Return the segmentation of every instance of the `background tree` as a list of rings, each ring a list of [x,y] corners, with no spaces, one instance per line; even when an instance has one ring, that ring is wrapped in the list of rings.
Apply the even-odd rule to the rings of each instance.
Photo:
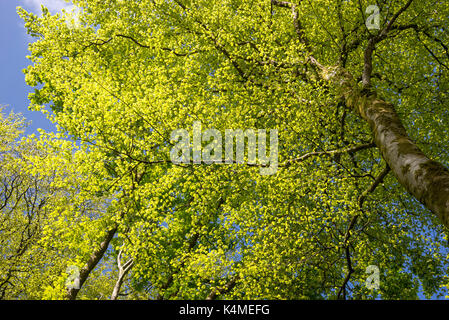
[[[82,146],[83,181],[69,181],[79,189],[79,202],[104,194],[110,201],[98,213],[98,219],[79,222],[72,217],[77,201],[69,204],[64,221],[80,227],[57,240],[60,247],[70,246],[83,239],[82,253],[70,252],[82,269],[82,285],[111,247],[133,261],[129,287],[148,298],[373,298],[416,298],[420,288],[428,296],[438,292],[446,273],[449,178],[443,163],[447,165],[448,39],[447,24],[449,5],[440,1],[377,1],[382,18],[378,31],[366,28],[368,1],[221,1],[90,1],[73,1],[81,9],[79,15],[62,14],[52,15],[44,8],[42,18],[19,9],[29,33],[38,39],[30,45],[32,65],[26,71],[26,82],[37,89],[30,95],[31,107],[45,112],[60,127],[60,134]],[[261,176],[258,166],[206,164],[175,165],[169,161],[170,135],[174,129],[191,127],[194,121],[221,131],[231,128],[276,128],[279,133],[279,170],[275,175]],[[380,267],[382,285],[376,290],[365,287],[366,269],[370,264]],[[77,298],[77,290],[69,290],[68,298]]]
[[[43,157],[43,153],[34,139],[20,139],[27,124],[24,118],[19,114],[10,113],[7,117],[0,109],[0,177],[1,181],[0,194],[1,199],[0,212],[1,227],[0,232],[1,253],[2,259],[0,265],[0,299],[17,298],[33,299],[41,296],[40,285],[46,281],[42,279],[48,271],[53,270],[51,260],[59,258],[55,253],[37,245],[42,238],[44,229],[48,226],[48,210],[52,202],[52,197],[56,196],[55,189],[51,186],[52,176],[44,176],[32,171],[33,164],[29,162],[29,157]]]
[[[97,194],[81,199],[89,189],[81,183],[87,179],[91,185],[96,180],[83,173],[82,162],[86,161],[79,149],[77,153],[72,144],[60,140],[54,135],[47,136],[43,134],[39,140],[33,136],[23,137],[26,121],[21,115],[11,113],[7,116],[0,112],[0,197],[1,201],[0,210],[0,252],[2,258],[0,264],[0,299],[27,299],[62,298],[67,283],[69,267],[76,268],[80,263],[73,257],[83,257],[94,249],[97,239],[90,234],[86,225],[90,227],[96,226],[96,218],[101,214],[103,225],[108,215],[101,211],[105,196]],[[112,266],[106,255],[94,274],[96,278],[95,289],[86,288],[80,298],[88,298],[109,296],[114,285],[107,279],[114,276],[113,272],[104,272],[108,265],[110,270]],[[98,232],[96,227],[93,232]]]
[[[0,219],[1,223],[0,236],[2,262],[0,266],[0,298],[7,298],[11,295],[20,296],[24,289],[24,285],[30,272],[29,265],[30,258],[28,252],[32,243],[38,236],[40,229],[40,221],[42,217],[42,207],[45,201],[41,196],[41,181],[24,173],[23,167],[17,164],[21,161],[21,152],[15,142],[25,126],[25,120],[18,115],[12,114],[5,116],[1,111],[0,116],[0,168],[1,190]],[[28,146],[24,145],[24,149]]]

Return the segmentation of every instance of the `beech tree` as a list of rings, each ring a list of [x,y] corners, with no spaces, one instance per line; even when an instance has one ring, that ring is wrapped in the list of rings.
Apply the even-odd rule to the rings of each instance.
[[[12,113],[8,116],[5,116],[0,108],[0,197],[0,252],[2,259],[0,265],[0,300],[13,296],[19,296],[23,288],[21,281],[17,281],[17,277],[26,282],[27,276],[20,277],[20,273],[24,274],[30,271],[29,267],[30,259],[28,252],[34,241],[38,237],[42,215],[42,207],[45,200],[41,196],[41,181],[26,174],[20,164],[22,153],[27,152],[23,149],[34,150],[23,144],[19,150],[16,140],[23,130],[26,124],[23,118]]]
[[[82,180],[88,179],[90,184],[94,183],[96,177],[88,176],[82,169],[81,162],[94,163],[87,160],[82,151],[74,152],[70,142],[57,139],[55,135],[42,134],[38,140],[35,136],[24,137],[24,131],[28,123],[21,114],[10,113],[7,117],[0,108],[0,250],[0,299],[38,299],[55,297],[55,290],[65,291],[69,267],[75,271],[78,267],[76,259],[82,252],[78,247],[88,247],[90,241],[99,241],[87,233],[83,227],[86,223],[91,227],[103,206],[105,197],[92,194],[88,196],[83,195],[84,201],[77,201],[77,195],[83,187]],[[88,286],[83,293],[82,298],[99,298],[109,294],[113,287],[112,279],[107,278],[116,276],[115,272],[103,274],[104,269],[113,265],[109,256],[104,256],[102,264],[98,266],[93,274],[97,281],[92,281],[95,288]],[[101,218],[107,218],[107,214],[101,212]],[[65,245],[58,245],[58,241],[63,241]]]
[[[37,39],[30,46],[31,65],[25,70],[26,82],[36,90],[29,96],[31,109],[43,111],[58,126],[59,134],[45,142],[73,141],[68,171],[73,170],[77,179],[62,181],[78,190],[72,204],[66,206],[58,228],[61,238],[44,240],[61,249],[77,246],[69,253],[80,269],[79,278],[80,288],[68,288],[55,284],[45,297],[75,299],[108,253],[117,260],[118,278],[113,281],[112,299],[131,292],[133,298],[168,299],[264,298],[281,299],[416,298],[421,291],[427,296],[445,293],[447,267],[449,214],[449,180],[447,147],[449,44],[448,24],[449,4],[443,1],[383,0],[378,1],[306,0],[299,1],[259,0],[170,0],[123,1],[119,0],[73,0],[78,10],[52,15],[44,7],[41,17],[19,9],[29,33]],[[260,175],[264,162],[206,163],[194,160],[187,163],[173,163],[169,155],[175,143],[172,132],[184,129],[191,134],[195,124],[224,133],[226,129],[278,130],[278,170],[274,174]],[[77,203],[83,203],[97,199],[96,219],[76,219]],[[377,266],[381,279],[374,287],[366,284],[368,266]],[[67,273],[55,274],[55,283],[63,283]],[[62,212],[53,209],[50,215],[58,220]],[[211,141],[203,137],[202,146]]]

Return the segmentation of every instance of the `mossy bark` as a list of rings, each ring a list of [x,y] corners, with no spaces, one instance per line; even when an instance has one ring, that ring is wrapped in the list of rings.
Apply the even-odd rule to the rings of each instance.
[[[358,86],[347,72],[341,70],[333,73],[332,81],[336,84],[344,97],[348,106],[356,111],[363,119],[367,121],[373,133],[374,140],[386,162],[399,182],[404,186],[406,190],[440,218],[442,223],[449,229],[449,170],[439,163],[426,156],[409,137],[393,105],[377,97],[374,92],[360,90]]]

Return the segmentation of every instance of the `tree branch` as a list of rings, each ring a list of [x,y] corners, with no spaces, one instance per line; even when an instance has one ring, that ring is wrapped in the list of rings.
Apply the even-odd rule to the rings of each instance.
[[[132,258],[127,261],[124,265],[121,264],[122,250],[120,250],[118,255],[117,258],[117,263],[119,271],[119,273],[118,278],[111,295],[110,300],[117,300],[117,299],[120,294],[120,290],[123,283],[125,277],[132,267],[134,263],[133,259]]]
[[[359,203],[359,207],[362,208],[363,204],[366,199],[366,198],[370,193],[374,192],[378,185],[382,183],[384,179],[388,174],[391,170],[389,166],[387,164],[386,166],[383,170],[375,180],[371,186],[363,192],[359,198],[358,203]]]
[[[322,155],[331,156],[340,155],[346,153],[352,153],[371,148],[375,147],[375,143],[366,143],[368,144],[364,144],[347,148],[340,149],[328,151],[324,151],[314,152],[307,153],[297,158],[292,159],[288,160],[284,163],[279,165],[281,167],[288,167],[295,163],[302,162],[309,158],[313,156],[318,156]]]
[[[80,270],[79,279],[79,288],[68,288],[66,297],[70,300],[75,300],[78,293],[91,272],[102,258],[108,247],[118,228],[118,226],[116,226],[111,229],[107,231],[103,241],[100,243],[99,248],[95,250],[92,254],[85,267]]]

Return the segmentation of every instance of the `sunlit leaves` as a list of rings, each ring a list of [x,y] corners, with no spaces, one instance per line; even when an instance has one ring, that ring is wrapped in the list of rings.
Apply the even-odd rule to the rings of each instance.
[[[434,293],[447,266],[441,253],[448,249],[441,239],[442,231],[426,211],[407,195],[391,174],[359,208],[359,198],[385,167],[378,151],[372,149],[335,155],[325,152],[370,142],[372,138],[368,126],[346,107],[334,89],[318,80],[312,67],[306,64],[309,49],[324,65],[344,65],[356,78],[361,75],[364,47],[374,31],[365,29],[365,1],[301,1],[298,17],[308,39],[307,43],[299,38],[292,22],[292,11],[263,1],[73,1],[82,8],[78,28],[69,28],[62,16],[45,14],[39,17],[20,11],[28,30],[38,40],[30,45],[32,65],[26,71],[26,82],[37,89],[30,96],[31,108],[45,111],[60,128],[59,136],[42,136],[41,145],[57,151],[54,157],[39,160],[33,170],[40,172],[58,171],[55,183],[67,192],[51,213],[57,224],[49,227],[45,245],[66,250],[71,263],[82,265],[108,228],[117,222],[119,230],[112,243],[111,252],[122,249],[135,260],[130,287],[151,298],[206,298],[211,291],[237,279],[235,287],[220,297],[245,298],[336,298],[351,265],[352,271],[347,294],[353,297],[415,298],[420,283],[428,294]],[[398,20],[398,29],[375,50],[373,84],[386,99],[398,105],[398,110],[412,136],[442,162],[446,161],[447,71],[436,63],[426,47],[443,59],[444,49],[434,38],[446,39],[445,29],[430,26],[447,20],[447,5],[439,1],[435,10],[415,1],[408,12]],[[275,176],[261,177],[258,169],[245,165],[175,165],[169,162],[170,134],[174,129],[191,129],[194,121],[201,121],[204,128],[227,129],[278,129],[280,146],[279,164],[312,151],[321,154],[280,169]],[[364,286],[368,265],[377,265],[381,273],[381,289],[373,292]],[[381,2],[381,27],[385,26],[404,1]],[[418,37],[406,24],[412,22],[430,29]],[[60,284],[65,275],[60,273],[54,281],[55,293],[62,290]],[[347,230],[355,216],[357,221],[352,230]],[[60,142],[71,137],[76,143]]]

